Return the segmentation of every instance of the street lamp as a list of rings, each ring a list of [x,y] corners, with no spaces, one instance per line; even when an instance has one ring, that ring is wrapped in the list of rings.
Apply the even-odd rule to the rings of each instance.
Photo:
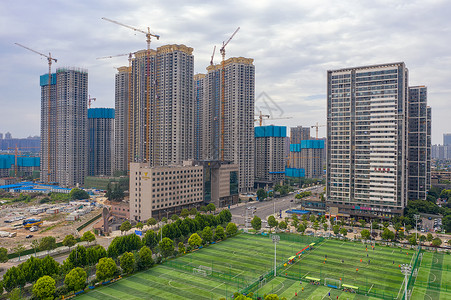
[[[275,246],[275,250],[274,263],[274,277],[276,277],[276,248],[277,243],[280,241],[280,237],[281,236],[273,234],[275,235],[271,235],[272,240]]]
[[[407,300],[408,298],[408,275],[410,275],[412,269],[411,265],[406,264],[402,264],[401,267],[401,271],[405,276],[405,295],[404,299]]]
[[[416,214],[415,213],[414,218],[416,222],[416,239],[417,241],[417,236],[418,232],[417,223],[420,217],[420,215]]]

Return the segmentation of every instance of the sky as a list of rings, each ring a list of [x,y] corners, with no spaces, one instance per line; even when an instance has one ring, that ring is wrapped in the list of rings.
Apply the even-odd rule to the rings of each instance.
[[[256,111],[261,110],[263,114],[271,114],[274,119],[264,121],[265,125],[306,126],[326,124],[326,70],[403,61],[409,69],[409,84],[428,86],[428,103],[432,108],[432,144],[441,144],[443,133],[451,131],[449,96],[451,87],[451,1],[440,0],[418,1],[414,0],[330,1],[323,0],[187,1],[172,0],[158,1],[118,0],[35,0],[2,0],[0,4],[0,133],[11,132],[14,138],[40,134],[40,95],[39,76],[49,71],[46,58],[13,44],[19,43],[45,54],[51,53],[58,61],[52,65],[53,72],[58,67],[79,67],[89,69],[89,94],[97,99],[90,107],[114,107],[114,77],[117,67],[129,64],[126,56],[103,59],[96,58],[132,52],[146,48],[145,35],[100,19],[104,17],[145,30],[149,26],[152,32],[161,36],[160,40],[152,39],[152,49],[167,44],[184,44],[194,49],[195,73],[205,73],[215,45],[219,48],[239,26],[239,30],[226,49],[226,58],[242,56],[254,59],[256,83]],[[319,127],[319,136],[325,136],[325,127]],[[216,50],[215,63],[220,63],[220,54]]]

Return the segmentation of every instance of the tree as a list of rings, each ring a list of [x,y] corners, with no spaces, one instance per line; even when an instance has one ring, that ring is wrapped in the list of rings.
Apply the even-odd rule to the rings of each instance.
[[[135,268],[135,261],[133,253],[129,252],[125,252],[120,258],[120,265],[124,273],[129,274],[133,273],[133,272]]]
[[[172,240],[166,237],[159,242],[159,246],[161,255],[165,258],[173,254],[174,250],[174,245]]]
[[[226,234],[225,236],[224,228],[220,225],[219,224],[216,228],[214,236],[214,238],[217,242],[217,240],[222,240],[226,239]]]
[[[157,223],[156,219],[152,217],[153,218],[149,218],[146,223],[148,226],[152,226],[157,224]]]
[[[428,233],[426,239],[428,242],[432,242],[433,238],[433,235],[430,233]]]
[[[42,251],[47,250],[47,253],[49,253],[49,251],[56,248],[56,240],[55,238],[51,236],[47,236],[47,237],[42,238],[40,242],[39,249]]]
[[[143,246],[139,251],[138,256],[138,260],[137,264],[139,269],[142,270],[144,270],[150,268],[153,264],[154,262],[152,256],[152,252],[150,248],[146,246]]]
[[[90,231],[85,231],[87,232],[84,232],[82,237],[81,240],[83,241],[87,241],[88,243],[88,244],[96,239],[94,234]]]
[[[67,259],[67,261],[71,263],[73,267],[83,267],[87,265],[87,260],[88,262],[87,255],[87,251],[85,247],[80,245],[79,245],[74,249],[72,250]]]
[[[107,257],[107,255],[106,251],[104,247],[100,245],[97,245],[97,246],[89,248],[86,251],[87,264],[90,265],[94,265],[98,262],[100,258]]]
[[[369,230],[367,229],[363,229],[361,232],[361,236],[363,240],[367,240],[371,238],[370,237],[371,235]]]
[[[178,252],[182,254],[186,253],[185,252],[185,247],[183,242],[179,242],[178,245]]]
[[[136,225],[136,229],[137,228],[141,230],[143,227],[144,226],[142,222],[138,222]]]
[[[53,259],[53,257],[47,255],[47,256],[42,259],[42,269],[44,274],[47,275],[51,275],[58,274],[59,272],[60,266],[58,262]]]
[[[426,241],[427,238],[425,237],[427,236],[421,235],[420,234],[419,239],[420,243],[424,243],[422,242]]]
[[[70,199],[75,200],[89,199],[90,198],[89,194],[85,191],[78,188],[75,188],[71,190],[69,194],[70,198]]]
[[[335,235],[339,233],[340,227],[339,225],[334,225],[333,227],[333,231]]]
[[[190,215],[194,215],[193,216],[197,215],[197,209],[194,207],[189,210]]]
[[[33,294],[39,299],[53,299],[56,289],[55,285],[55,281],[52,277],[45,275],[37,280],[35,284],[33,286]]]
[[[274,216],[270,215],[272,216],[269,216],[267,222],[268,220],[268,225],[270,228],[270,230],[278,225],[278,223]]]
[[[18,252],[19,260],[20,262],[21,254],[25,249],[23,245],[22,244],[18,244],[15,248],[14,246],[14,250],[17,254]]]
[[[156,233],[152,230],[148,230],[145,234],[143,239],[143,243],[150,248],[153,249],[158,245],[158,238]]]
[[[279,300],[279,296],[278,298],[277,294],[269,294],[265,296],[264,300]]]
[[[381,235],[382,239],[387,240],[394,240],[395,236],[394,232],[393,232],[387,228],[384,228],[383,233]]]
[[[213,232],[209,226],[208,226],[204,228],[202,232],[202,238],[205,243],[210,243],[212,240],[213,236]]]
[[[197,233],[193,233],[188,240],[188,244],[192,247],[195,248],[199,247],[202,243],[202,239],[200,237]]]
[[[163,217],[161,220],[161,222],[165,223],[169,222],[168,221],[167,217]]]
[[[319,228],[319,224],[317,220],[314,222],[312,229],[313,228],[315,230],[315,234],[316,232]]]
[[[366,226],[366,221],[364,219],[360,219],[359,221],[361,225],[362,229],[363,228]]]
[[[306,228],[303,224],[299,224],[298,228],[297,226],[297,231],[303,234],[305,232]]]
[[[175,214],[174,213],[171,217],[171,220],[175,222],[176,221],[179,219],[179,216]]]
[[[96,277],[98,281],[102,281],[109,278],[112,278],[117,270],[117,268],[116,264],[112,258],[101,258],[98,263],[96,267]]]
[[[76,244],[76,240],[73,235],[66,235],[62,243],[64,246],[69,247],[69,252],[70,250],[70,248]]]
[[[325,232],[326,231],[328,230],[328,225],[327,224],[323,224],[323,228]]]
[[[316,218],[315,215],[311,214],[309,218],[309,219],[311,223],[315,222]]]
[[[257,196],[259,201],[263,201],[267,196],[267,194],[265,190],[261,188],[257,190]]]
[[[258,216],[254,216],[254,217],[251,221],[251,226],[252,226],[254,230],[259,231],[261,228],[261,220]]]
[[[3,281],[2,279],[4,289],[8,292],[10,292],[15,288],[19,286],[24,286],[26,282],[26,280],[23,271],[18,267],[12,266],[14,267],[9,268],[3,276]]]
[[[388,228],[389,226],[389,222],[387,221],[385,221],[382,223],[384,228]]]
[[[237,229],[238,231],[236,224],[231,222],[227,224],[226,229],[226,233],[228,237],[229,235],[229,237],[237,233]]]
[[[33,248],[35,253],[35,258],[36,256],[36,250],[39,249],[39,241],[37,240],[33,240],[31,244],[32,248]]]
[[[450,232],[451,232],[451,214],[446,215],[442,220],[442,223],[444,228],[447,233]]]
[[[341,233],[344,237],[345,236],[347,235],[347,231],[346,228],[341,228],[340,231],[340,235]]]
[[[437,247],[438,247],[442,244],[442,240],[439,238],[437,237],[432,240],[432,244],[430,245]]]
[[[408,240],[410,245],[417,245],[417,241],[416,240],[415,235],[412,235]]]
[[[188,209],[184,208],[181,210],[180,216],[184,218],[186,218],[189,214],[189,213]]]
[[[0,262],[3,263],[8,261],[7,249],[3,247],[0,247]]]
[[[209,212],[211,213],[211,212],[216,210],[216,208],[214,204],[213,203],[209,203],[206,207]]]
[[[129,221],[127,220],[125,221],[121,224],[120,229],[121,233],[124,232],[125,232],[129,231],[132,227]]]
[[[75,292],[84,289],[84,288],[86,284],[87,274],[85,270],[79,267],[77,267],[73,269],[65,276],[64,284],[67,286],[70,291],[74,291]]]
[[[287,223],[285,221],[281,221],[279,224],[279,228],[283,230],[287,229]]]

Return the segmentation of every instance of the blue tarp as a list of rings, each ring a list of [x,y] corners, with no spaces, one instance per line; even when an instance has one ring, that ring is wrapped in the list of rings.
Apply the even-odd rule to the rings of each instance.
[[[111,108],[91,108],[89,109],[88,110],[88,119],[96,118],[101,119],[114,119],[115,117],[115,109]]]
[[[286,127],[284,126],[276,126],[272,125],[270,126],[263,126],[255,127],[254,129],[254,133],[256,138],[263,137],[286,137]]]
[[[20,167],[39,167],[40,165],[40,158],[38,157],[24,157],[18,156],[17,159],[17,165]],[[10,169],[15,163],[15,155],[0,155],[0,169]]]
[[[285,170],[285,176],[288,177],[305,177],[305,169],[287,168]]]
[[[302,140],[300,144],[290,144],[290,151],[293,152],[301,152],[302,149],[324,149],[325,145],[324,140]]]
[[[40,86],[48,86],[48,79],[49,75],[47,74],[45,74],[40,76]],[[55,85],[56,83],[56,73],[52,73],[51,76],[51,85]]]

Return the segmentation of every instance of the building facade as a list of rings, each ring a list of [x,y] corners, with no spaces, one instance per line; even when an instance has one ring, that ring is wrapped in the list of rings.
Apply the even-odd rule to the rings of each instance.
[[[203,166],[203,180],[204,190],[203,192],[204,204],[212,203],[217,207],[226,207],[238,203],[239,196],[238,187],[238,177],[239,169],[238,165],[228,161],[217,161],[195,161],[194,164]]]
[[[408,166],[409,170],[408,187],[408,196],[409,200],[426,200],[427,193],[431,186],[431,108],[427,106],[427,87],[423,86],[417,86],[413,87],[409,87],[409,108],[408,131]]]
[[[192,53],[193,49],[184,45],[166,45],[153,50],[143,50],[136,52],[132,60],[130,84],[131,93],[130,97],[129,144],[128,148],[130,162],[146,162],[156,166],[162,166],[172,164],[180,164],[185,160],[193,157],[194,135],[194,106],[193,91],[194,59]]]
[[[277,184],[281,184],[285,177],[285,151],[286,131],[286,127],[282,126],[262,126],[254,128],[255,136],[255,160],[254,164],[255,168],[255,184],[259,187],[265,188]]]
[[[163,217],[169,217],[173,214],[178,213],[184,208],[199,207],[203,201],[203,166],[199,165],[194,165],[191,160],[183,165],[163,166],[156,166],[152,167],[146,163],[130,163],[130,185],[129,189],[130,197],[130,219],[138,221],[145,221],[152,217],[159,219]]]
[[[205,85],[205,74],[195,74],[194,77],[194,126],[193,131],[194,129],[193,136],[194,140],[193,151],[193,158],[196,160],[201,160],[203,157],[203,114],[204,95]]]
[[[48,74],[41,76],[41,180],[45,182],[57,182],[61,185],[66,186],[73,186],[84,183],[84,179],[87,174],[88,166],[88,132],[87,111],[88,89],[88,74],[86,70],[77,68],[60,68],[51,76],[49,89],[49,83]]]
[[[89,146],[88,150],[89,152],[88,156],[89,164],[89,176],[100,176],[98,175],[112,176],[114,141],[114,126],[115,110],[112,108],[88,108]]]
[[[130,128],[129,121],[129,93],[130,85],[130,67],[118,67],[118,72],[115,76],[115,116],[114,121],[115,125],[114,130],[114,158],[113,173],[116,171],[124,174],[129,170],[128,163],[131,159],[129,158],[128,145],[129,132]]]
[[[408,123],[408,72],[404,63],[386,64],[328,71],[327,76],[327,183],[326,199],[331,215],[337,215],[362,217],[389,218],[394,215],[401,215],[407,203],[408,156]]]
[[[224,83],[222,85],[222,65],[214,65],[207,67],[207,73],[205,79],[204,101],[203,146],[204,160],[219,160],[232,161],[239,166],[239,186],[240,192],[250,191],[254,189],[254,138],[255,84],[255,67],[252,59],[240,57],[226,59],[224,66],[225,70]],[[224,93],[224,103],[221,101]]]

